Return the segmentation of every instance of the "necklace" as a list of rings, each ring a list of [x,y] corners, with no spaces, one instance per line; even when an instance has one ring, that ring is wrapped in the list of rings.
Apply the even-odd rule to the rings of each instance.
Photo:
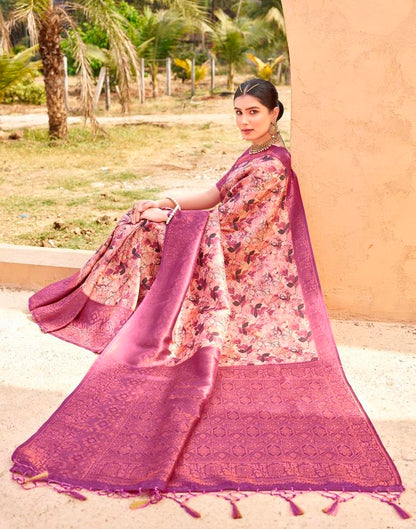
[[[277,137],[271,137],[270,139],[263,143],[258,145],[252,145],[249,149],[249,153],[251,154],[255,154],[266,150],[277,141]]]

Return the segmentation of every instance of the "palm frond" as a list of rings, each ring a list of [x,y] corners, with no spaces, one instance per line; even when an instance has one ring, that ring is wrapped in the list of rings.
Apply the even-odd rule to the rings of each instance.
[[[31,47],[21,52],[14,56],[6,55],[0,55],[0,101],[2,100],[5,90],[17,83],[29,75],[33,75],[40,69],[40,61],[32,62],[31,61],[36,51],[36,47]]]
[[[220,9],[215,11],[215,16],[219,19],[217,23],[213,25],[211,38],[213,42],[215,52],[222,57],[229,63],[238,64],[244,60],[244,54],[248,49],[248,42],[247,38],[248,34],[248,29],[245,25],[245,21],[241,19],[237,21],[230,18],[223,10]]]
[[[81,3],[73,2],[70,4],[73,9],[82,11],[88,19],[107,33],[111,52],[116,64],[123,111],[127,111],[129,106],[130,98],[129,86],[134,74],[136,77],[140,69],[136,50],[127,35],[125,29],[127,22],[121,14],[114,9],[114,4],[106,0],[85,0]]]
[[[0,9],[0,55],[6,54],[10,53],[12,48],[9,35],[9,29],[8,25],[4,19],[4,18],[2,13]]]
[[[80,102],[84,117],[84,119],[88,119],[96,130],[99,126],[93,112],[94,102],[94,88],[93,77],[90,63],[88,57],[88,52],[87,47],[78,31],[77,24],[65,10],[58,8],[60,14],[67,27],[68,41],[71,47],[77,71],[79,75],[80,91]]]
[[[38,44],[38,31],[42,20],[45,19],[47,13],[54,10],[53,3],[49,0],[14,0],[14,11],[10,14],[9,19],[12,26],[20,24],[26,24],[31,44],[33,46]]]
[[[265,63],[259,58],[255,56],[251,53],[248,53],[247,55],[249,59],[256,67],[260,68],[264,67]]]
[[[190,0],[162,0],[161,3],[171,10],[180,14],[187,25],[190,21],[194,25],[198,25],[201,23],[208,21],[207,14],[207,8],[200,1]]]
[[[286,28],[284,19],[283,15],[279,9],[275,7],[272,7],[268,12],[264,18],[265,21],[269,23],[273,23],[282,33],[286,35]]]

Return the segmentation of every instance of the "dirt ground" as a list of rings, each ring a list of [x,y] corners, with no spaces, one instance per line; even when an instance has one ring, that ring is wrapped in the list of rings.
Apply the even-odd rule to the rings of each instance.
[[[114,110],[99,113],[99,121],[108,133],[108,138],[93,141],[79,124],[82,119],[78,116],[70,116],[72,136],[68,144],[50,147],[45,139],[47,123],[46,109],[34,113],[31,108],[13,106],[15,112],[20,108],[19,112],[0,115],[0,134],[4,138],[0,143],[0,242],[40,246],[50,246],[90,249],[98,247],[118,218],[140,198],[154,198],[168,194],[179,194],[185,190],[198,190],[209,187],[218,181],[247,146],[235,126],[232,97],[216,95],[192,98],[171,98],[164,96],[133,108],[141,113],[121,116]],[[285,141],[289,141],[290,113],[290,86],[278,88],[286,110],[279,124]],[[109,217],[104,226],[101,221],[103,216]]]

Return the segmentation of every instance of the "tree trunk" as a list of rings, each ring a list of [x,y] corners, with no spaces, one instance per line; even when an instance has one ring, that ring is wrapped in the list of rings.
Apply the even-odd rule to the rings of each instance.
[[[232,92],[234,89],[234,63],[232,62],[230,62],[229,67],[229,69],[227,81],[227,89]]]
[[[157,80],[158,66],[156,62],[152,62],[154,63],[150,63],[150,68],[149,66],[151,76],[152,88],[152,95],[154,98],[158,96],[158,85]]]
[[[47,108],[49,121],[49,136],[51,140],[62,139],[66,140],[68,136],[67,119],[67,114],[65,106],[65,82],[64,61],[61,46],[61,38],[60,33],[61,29],[59,17],[52,9],[43,20],[39,32],[39,51],[42,62],[42,67],[44,78]]]

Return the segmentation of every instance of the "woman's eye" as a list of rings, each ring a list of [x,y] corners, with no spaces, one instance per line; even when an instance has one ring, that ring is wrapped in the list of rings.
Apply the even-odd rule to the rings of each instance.
[[[251,109],[250,114],[256,114],[257,112],[257,110],[252,110]]]
[[[239,110],[237,110],[235,111],[236,115],[241,115],[241,111]]]

